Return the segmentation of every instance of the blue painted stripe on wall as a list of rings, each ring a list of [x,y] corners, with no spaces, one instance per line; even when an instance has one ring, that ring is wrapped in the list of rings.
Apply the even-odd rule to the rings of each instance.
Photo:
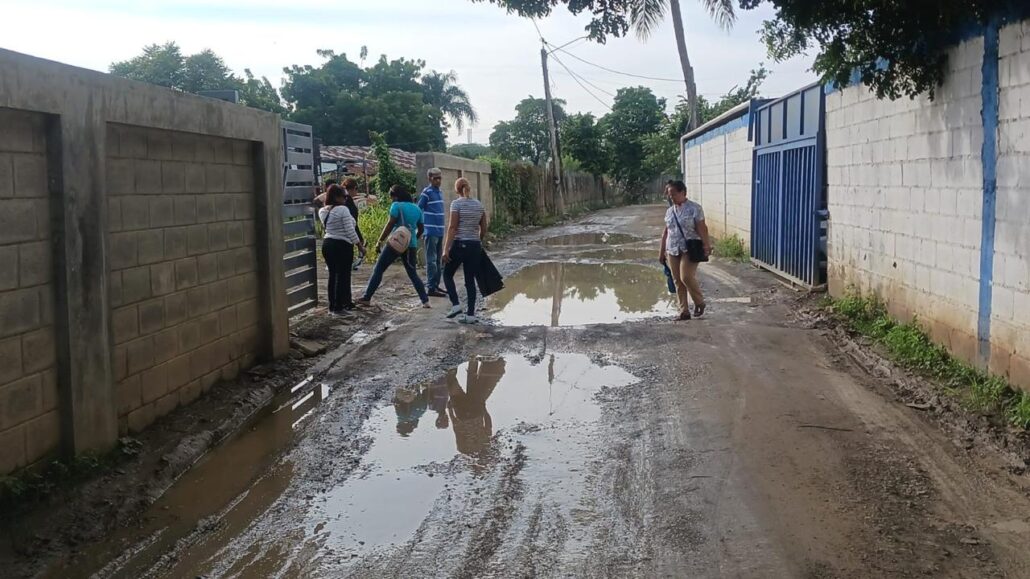
[[[1002,18],[994,17],[988,22],[984,35],[984,49],[982,69],[982,111],[983,143],[981,156],[983,175],[982,228],[980,260],[980,273],[978,319],[978,351],[980,363],[987,367],[990,361],[991,316],[992,312],[994,260],[995,256],[997,143],[999,116],[999,32]]]
[[[741,116],[697,137],[690,139],[684,144],[684,148],[687,149],[700,145],[710,140],[749,126],[751,116],[750,111]]]

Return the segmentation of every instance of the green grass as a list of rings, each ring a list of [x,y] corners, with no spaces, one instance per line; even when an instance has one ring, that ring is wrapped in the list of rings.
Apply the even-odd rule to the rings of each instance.
[[[383,229],[389,220],[389,207],[377,204],[367,206],[360,211],[358,221],[358,225],[366,244],[366,263],[373,263],[379,257],[375,245]]]
[[[716,256],[733,261],[740,262],[747,262],[750,258],[750,254],[743,241],[738,235],[734,234],[730,236],[718,239],[714,242],[714,252]]]
[[[901,323],[890,317],[883,303],[875,299],[864,298],[854,291],[844,297],[826,302],[831,311],[844,321],[855,331],[872,339],[883,346],[896,363],[914,372],[940,381],[946,393],[957,398],[967,409],[977,412],[1002,416],[1012,425],[1025,429],[1030,427],[1030,394],[1016,391],[1004,379],[989,374],[956,359],[942,347],[934,343],[918,323]]]

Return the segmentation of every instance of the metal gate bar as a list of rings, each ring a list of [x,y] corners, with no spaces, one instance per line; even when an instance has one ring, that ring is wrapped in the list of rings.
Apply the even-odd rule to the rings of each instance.
[[[312,202],[317,185],[317,168],[315,164],[315,146],[311,126],[282,121],[283,156],[283,201],[284,267],[286,274],[289,316],[293,316],[315,307],[318,302],[317,243]]]

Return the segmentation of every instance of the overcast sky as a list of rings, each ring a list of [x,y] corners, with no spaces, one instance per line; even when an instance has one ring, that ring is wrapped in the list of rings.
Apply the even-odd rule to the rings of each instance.
[[[248,67],[258,76],[268,76],[278,87],[284,65],[321,63],[315,49],[328,48],[357,60],[361,46],[368,46],[370,61],[381,55],[425,59],[428,68],[456,72],[482,119],[471,131],[472,142],[486,142],[494,123],[513,117],[516,103],[529,95],[543,96],[539,51],[540,41],[531,21],[510,15],[494,5],[461,0],[317,0],[313,2],[291,2],[280,0],[0,0],[0,47],[105,72],[111,62],[135,56],[145,44],[175,41],[189,54],[210,47],[238,72]],[[756,33],[770,9],[741,13],[732,31],[722,31],[694,1],[683,2],[687,40],[700,93],[713,98],[746,81],[749,71],[764,60],[772,73],[763,88],[763,96],[777,96],[815,80],[806,57],[782,63],[770,62]],[[681,77],[671,24],[667,21],[646,43],[632,36],[599,45],[581,40],[567,49],[582,59],[619,71],[672,80]],[[684,91],[682,82],[634,79],[607,72],[563,54],[556,53],[569,68],[595,85],[590,96],[556,61],[551,64],[554,97],[567,100],[569,110],[605,114],[618,87],[646,85],[673,104]],[[572,17],[563,8],[538,24],[546,40],[557,45],[582,36],[587,17]],[[468,134],[451,134],[449,142],[466,142]]]

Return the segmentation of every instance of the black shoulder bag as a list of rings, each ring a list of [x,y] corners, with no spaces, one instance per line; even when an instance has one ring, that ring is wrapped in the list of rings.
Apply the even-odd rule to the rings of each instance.
[[[687,238],[680,224],[678,212],[673,207],[674,221],[682,237],[686,243],[686,250],[689,260],[695,263],[708,262],[709,258],[705,252],[702,240],[696,239],[687,239]]]

